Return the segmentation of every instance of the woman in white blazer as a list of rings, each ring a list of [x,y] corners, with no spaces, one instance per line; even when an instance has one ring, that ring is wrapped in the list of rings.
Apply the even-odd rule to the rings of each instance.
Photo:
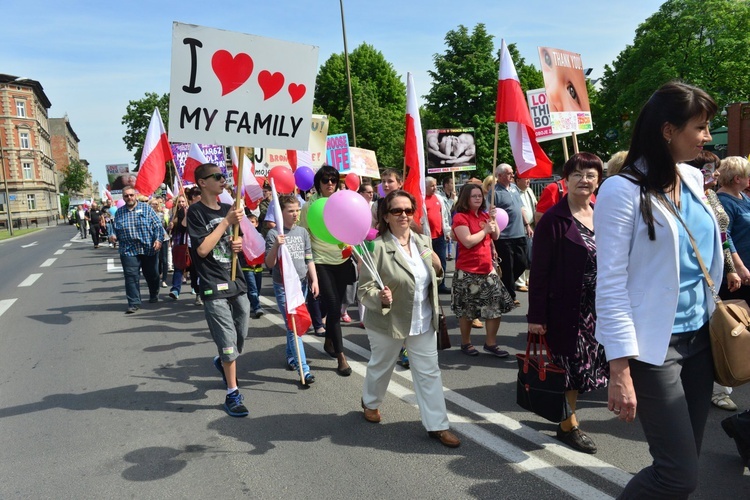
[[[655,92],[643,108],[634,127],[631,147],[620,175],[607,179],[600,189],[594,214],[598,254],[596,339],[604,346],[611,372],[608,407],[620,420],[634,421],[637,409],[654,462],[634,476],[619,498],[686,498],[697,487],[698,457],[710,403],[713,379],[713,367],[708,330],[708,320],[715,306],[711,290],[706,285],[688,234],[694,237],[703,260],[714,282],[721,283],[723,268],[722,248],[718,224],[706,201],[701,173],[682,163],[696,157],[711,137],[707,128],[717,109],[715,102],[701,89],[679,82],[669,82]]]

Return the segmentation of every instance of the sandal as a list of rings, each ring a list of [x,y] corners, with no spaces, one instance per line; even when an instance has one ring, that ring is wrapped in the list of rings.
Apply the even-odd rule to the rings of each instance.
[[[466,344],[461,344],[460,348],[463,353],[469,356],[477,356],[480,354],[479,353],[474,346],[470,343]]]
[[[711,400],[714,406],[721,409],[728,411],[736,411],[738,407],[731,399],[728,394],[721,392],[723,393],[717,393],[713,395]]]

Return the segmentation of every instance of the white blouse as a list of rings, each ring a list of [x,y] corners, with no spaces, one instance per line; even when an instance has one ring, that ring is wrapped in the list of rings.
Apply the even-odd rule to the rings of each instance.
[[[392,238],[396,241],[399,250],[409,265],[415,280],[414,297],[412,311],[412,320],[409,335],[418,335],[429,332],[431,328],[432,318],[433,313],[429,299],[429,289],[431,285],[431,277],[428,265],[420,255],[417,247],[414,238],[410,237],[410,249],[411,255],[405,251],[395,236],[391,233]]]

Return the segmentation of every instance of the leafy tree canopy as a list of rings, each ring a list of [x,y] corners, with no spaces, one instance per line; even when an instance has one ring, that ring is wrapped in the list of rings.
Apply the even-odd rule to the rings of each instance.
[[[477,150],[477,176],[482,178],[492,172],[493,147],[495,126],[494,121],[496,102],[500,51],[494,49],[493,36],[488,33],[484,24],[480,23],[470,32],[468,28],[462,25],[446,34],[445,43],[447,47],[445,52],[433,56],[435,69],[428,72],[433,81],[426,97],[422,122],[424,129],[474,127]],[[523,91],[544,87],[542,73],[533,66],[526,63],[514,44],[509,44],[508,48],[515,65]],[[498,153],[497,162],[513,163],[506,126],[500,125],[499,130]]]
[[[60,186],[66,191],[72,193],[78,193],[83,192],[87,185],[90,175],[86,165],[77,160],[72,160],[67,167],[65,167],[63,172],[64,178]]]
[[[349,56],[355,117],[355,125],[357,146],[375,151],[381,168],[391,167],[401,168],[403,164],[403,150],[406,97],[405,85],[391,63],[386,60],[382,53],[369,44],[363,43],[352,51]],[[329,116],[329,134],[349,133],[350,145],[354,145],[351,122],[344,53],[330,55],[317,74],[314,111]]]
[[[605,67],[600,100],[602,119],[594,125],[602,129],[616,131],[617,137],[612,143],[612,150],[628,148],[632,126],[643,105],[658,87],[672,79],[679,79],[704,89],[717,101],[720,110],[729,103],[747,99],[750,92],[750,2],[742,0],[667,0],[658,11],[637,28],[633,44],[626,47],[612,64]],[[718,115],[714,121],[714,127],[725,120]]]
[[[158,107],[166,130],[168,130],[169,98],[169,92],[160,96],[156,93],[151,92],[147,92],[143,98],[138,100],[130,100],[126,109],[126,113],[122,118],[122,124],[126,126],[126,135],[122,138],[128,150],[133,152],[136,166],[140,163],[142,148],[154,108]]]

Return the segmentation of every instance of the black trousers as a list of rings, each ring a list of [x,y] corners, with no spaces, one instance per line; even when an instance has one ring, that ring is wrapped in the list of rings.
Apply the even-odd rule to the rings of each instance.
[[[500,266],[502,273],[501,281],[512,297],[516,297],[515,283],[518,278],[528,268],[527,255],[527,238],[524,236],[519,238],[505,239],[499,239],[495,241],[495,245],[498,255],[501,259]]]
[[[340,265],[334,265],[316,264],[316,268],[320,293],[320,300],[326,312],[326,340],[330,339],[336,354],[343,352],[343,343],[340,323],[341,317],[340,312],[347,286],[356,280],[354,267],[350,259]]]
[[[101,228],[99,224],[91,224],[90,229],[91,236],[94,244],[94,246],[99,246],[100,242],[100,232]]]

